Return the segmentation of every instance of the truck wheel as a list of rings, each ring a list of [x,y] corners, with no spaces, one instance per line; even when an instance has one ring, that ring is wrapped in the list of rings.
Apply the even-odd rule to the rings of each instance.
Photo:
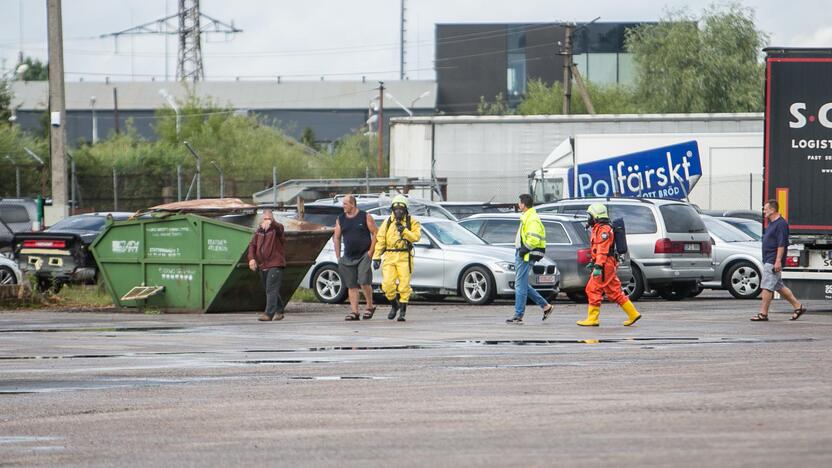
[[[16,276],[13,271],[9,268],[4,266],[0,266],[0,285],[13,285],[17,284]]]
[[[459,286],[460,294],[469,304],[476,305],[484,305],[489,304],[493,301],[496,294],[494,281],[490,273],[485,268],[478,266],[473,266],[464,271],[461,277]]]
[[[643,277],[638,268],[632,266],[632,277],[627,283],[622,285],[622,290],[627,297],[632,301],[638,301],[643,295],[645,291],[645,286]]]
[[[49,292],[53,294],[58,294],[63,287],[63,283],[53,278],[38,278],[37,283],[37,290],[42,293]]]
[[[727,289],[733,297],[740,299],[752,299],[757,297],[761,292],[761,274],[751,262],[739,262],[731,266],[731,267],[726,273],[723,282],[723,287]]]
[[[343,303],[347,295],[347,289],[344,285],[338,269],[335,265],[325,265],[316,271],[312,281],[313,291],[317,299],[321,302],[329,304],[338,304]]]

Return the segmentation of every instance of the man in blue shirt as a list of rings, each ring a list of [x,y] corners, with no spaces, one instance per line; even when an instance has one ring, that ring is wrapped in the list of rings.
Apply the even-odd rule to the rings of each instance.
[[[806,308],[798,301],[790,289],[785,286],[781,278],[782,266],[789,243],[789,227],[787,221],[779,215],[779,203],[775,200],[768,200],[763,207],[764,216],[768,221],[762,241],[762,251],[764,267],[761,284],[762,292],[762,302],[760,312],[750,320],[754,321],[768,321],[768,311],[773,298],[773,292],[776,291],[788,301],[794,309],[791,320],[797,320],[802,314],[806,312]]]

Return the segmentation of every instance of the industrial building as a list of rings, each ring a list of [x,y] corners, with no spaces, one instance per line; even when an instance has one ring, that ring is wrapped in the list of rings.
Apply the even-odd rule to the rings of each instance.
[[[139,82],[66,82],[66,119],[67,141],[70,146],[92,141],[94,121],[98,138],[104,138],[118,126],[123,131],[129,122],[140,136],[151,140],[155,138],[156,110],[185,102],[191,94],[203,101],[208,101],[234,112],[246,112],[261,116],[263,121],[280,128],[289,136],[298,139],[305,128],[312,128],[319,144],[326,145],[366,127],[373,101],[379,95],[378,82],[368,80],[343,81],[205,81],[196,83],[155,81]],[[417,115],[431,115],[435,112],[437,94],[435,82],[428,80],[385,81],[384,115],[386,132],[388,118],[408,116],[402,105]],[[48,101],[47,81],[11,82],[16,121],[25,131],[42,131]],[[114,98],[117,93],[118,108]]]

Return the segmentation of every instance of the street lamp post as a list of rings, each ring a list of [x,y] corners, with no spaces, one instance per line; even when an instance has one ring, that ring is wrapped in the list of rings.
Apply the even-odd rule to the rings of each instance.
[[[96,113],[95,105],[96,101],[96,97],[91,95],[90,99],[90,103],[92,115],[92,143],[95,144],[98,142],[98,131]]]
[[[164,98],[169,106],[174,110],[175,116],[176,135],[178,139],[180,131],[180,126],[181,122],[180,115],[180,110],[173,97],[168,93],[166,89],[163,88],[159,90],[159,94]]]
[[[196,180],[196,195],[197,199],[201,199],[201,158],[198,154],[193,148],[189,142],[185,141],[184,144],[189,151],[196,160],[196,172],[195,176]]]
[[[20,171],[20,167],[9,155],[5,155],[5,159],[9,160],[13,166],[15,170],[16,193],[16,197],[19,198],[21,197],[21,188]]]

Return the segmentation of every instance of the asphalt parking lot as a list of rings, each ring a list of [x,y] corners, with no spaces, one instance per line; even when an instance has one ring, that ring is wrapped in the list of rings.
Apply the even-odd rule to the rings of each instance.
[[[749,322],[760,302],[735,300],[721,291],[680,302],[648,300],[637,303],[645,317],[634,328],[621,327],[624,313],[605,303],[601,327],[587,330],[573,324],[584,315],[585,305],[559,303],[551,320],[541,323],[539,310],[530,308],[523,326],[502,323],[511,313],[510,303],[476,307],[455,303],[412,304],[405,324],[387,321],[380,309],[373,321],[343,322],[346,307],[291,303],[284,322],[258,323],[254,314],[190,315],[151,315],[75,312],[0,312],[0,466],[35,465],[134,465],[425,466],[586,466],[602,464],[618,466],[832,466],[832,304],[806,302],[811,310],[797,322],[789,322],[788,303],[777,301],[769,323]]]

